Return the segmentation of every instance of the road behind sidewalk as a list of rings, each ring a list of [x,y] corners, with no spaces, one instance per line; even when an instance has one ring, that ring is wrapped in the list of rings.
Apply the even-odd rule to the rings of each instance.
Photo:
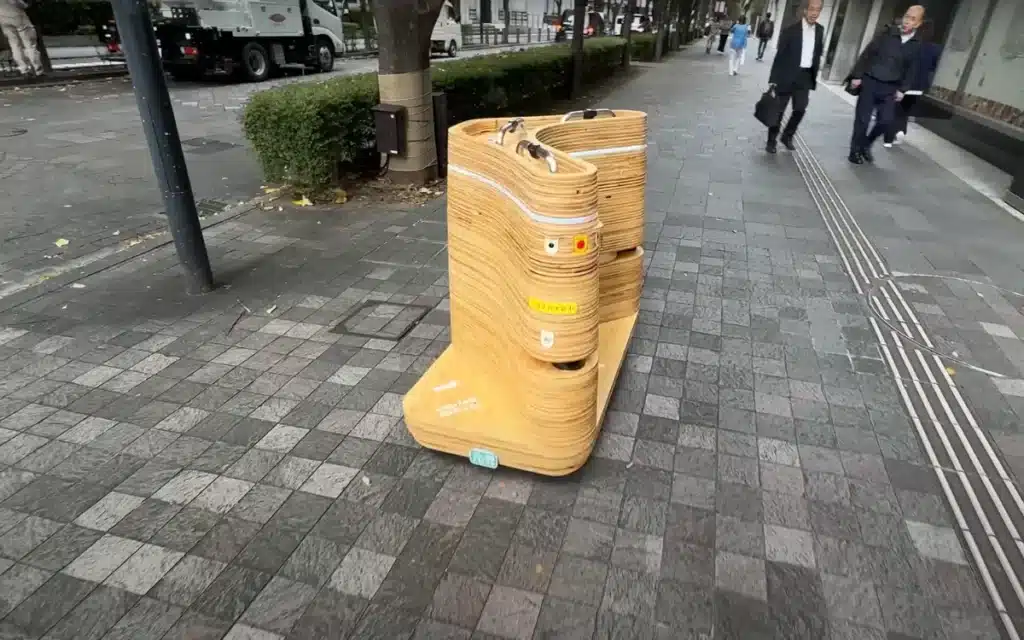
[[[233,637],[474,638],[956,639],[1000,637],[971,555],[963,546],[871,327],[869,311],[792,156],[763,154],[763,131],[751,116],[760,78],[726,76],[726,59],[699,51],[650,68],[601,104],[650,113],[646,281],[641,316],[597,449],[588,466],[570,478],[546,479],[506,470],[492,472],[416,447],[401,422],[401,397],[448,343],[444,202],[404,211],[250,213],[207,230],[215,268],[226,287],[200,299],[183,296],[172,250],[162,249],[0,314],[0,464],[1,626],[12,635],[87,638]],[[405,304],[434,308],[399,341],[330,331],[368,301],[381,318]],[[819,90],[803,133],[812,141],[830,125]]]
[[[70,262],[148,234],[166,230],[163,208],[129,78],[118,78],[67,85],[0,90],[0,203],[0,291],[13,285],[38,282],[41,271],[66,268]],[[377,58],[338,59],[335,73],[287,77],[263,83],[175,83],[171,95],[193,185],[202,213],[208,215],[258,195],[263,175],[242,134],[239,119],[242,108],[253,92],[289,83],[321,80],[328,77],[376,71]],[[462,52],[460,58],[490,54],[506,49],[490,48]],[[71,243],[62,249],[53,244],[62,237]],[[448,59],[436,58],[433,64],[444,64]]]

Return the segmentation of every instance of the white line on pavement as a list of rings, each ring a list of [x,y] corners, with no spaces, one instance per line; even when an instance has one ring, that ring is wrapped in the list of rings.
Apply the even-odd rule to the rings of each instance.
[[[978,477],[1018,553],[1024,557],[1024,543],[1010,513],[990,479],[996,474],[1006,487],[1019,514],[1024,515],[1024,501],[996,455],[987,435],[981,430],[937,354],[931,351],[932,359],[928,360],[920,348],[913,351],[915,360],[909,357],[893,322],[901,327],[905,338],[917,345],[914,335],[918,335],[927,349],[934,350],[934,344],[914,310],[890,275],[886,265],[806,143],[798,137],[798,149],[794,159],[857,293],[869,292],[868,305],[890,328],[892,348],[874,316],[869,318],[887,364],[894,377],[902,400],[942,489],[1001,621],[1009,636],[1017,640],[1019,635],[964,516],[962,509],[946,477],[948,472],[955,472],[986,539],[1019,603],[1024,607],[1024,590],[971,481],[972,476]],[[914,390],[921,406],[953,469],[943,469],[925,425],[908,391],[908,383]],[[987,460],[980,458],[942,388],[947,388],[971,429],[971,433],[985,451]],[[954,431],[957,443],[969,460],[971,468],[965,469],[949,432]],[[941,408],[941,415],[936,409],[929,390]],[[987,473],[985,462],[997,473]],[[900,359],[893,358],[893,348]],[[939,375],[935,374],[933,367],[938,367]]]

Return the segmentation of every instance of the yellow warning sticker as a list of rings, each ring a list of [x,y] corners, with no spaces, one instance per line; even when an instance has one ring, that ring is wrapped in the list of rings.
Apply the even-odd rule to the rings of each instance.
[[[590,246],[589,240],[586,235],[576,235],[573,239],[573,252],[578,254],[585,253],[589,250]]]
[[[551,315],[574,315],[578,313],[578,304],[574,302],[558,302],[541,300],[531,297],[528,300],[528,304],[531,309],[538,312]]]

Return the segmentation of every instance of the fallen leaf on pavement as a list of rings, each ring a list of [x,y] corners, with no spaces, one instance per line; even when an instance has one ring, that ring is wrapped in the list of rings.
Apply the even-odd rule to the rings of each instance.
[[[87,287],[83,284],[79,283],[73,283],[70,288],[79,289],[83,289]]]
[[[62,248],[67,246],[69,245],[69,241],[67,239],[61,238],[57,240],[56,240],[54,244],[58,247]]]
[[[292,201],[295,206],[305,207],[311,206],[314,204],[304,195],[300,199]]]

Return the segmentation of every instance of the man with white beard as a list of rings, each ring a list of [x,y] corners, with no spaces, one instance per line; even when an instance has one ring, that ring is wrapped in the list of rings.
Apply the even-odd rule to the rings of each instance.
[[[23,0],[0,0],[0,28],[10,48],[12,56],[21,74],[26,75],[32,74],[42,75],[44,70],[36,43],[36,31],[26,12],[26,5]]]

